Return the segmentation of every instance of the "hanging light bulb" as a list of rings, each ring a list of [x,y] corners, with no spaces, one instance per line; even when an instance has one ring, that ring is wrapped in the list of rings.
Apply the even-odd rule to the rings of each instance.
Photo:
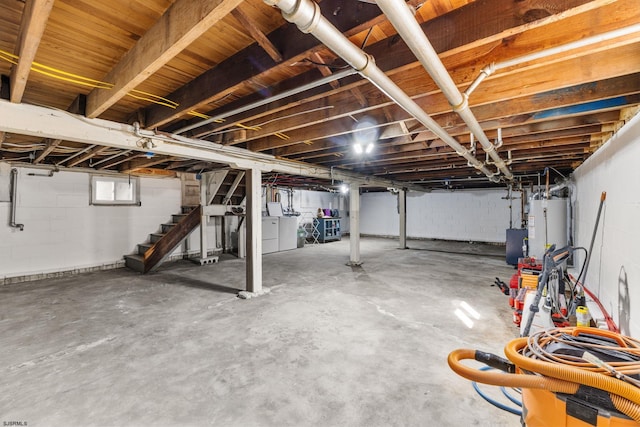
[[[353,146],[356,154],[361,154],[363,153],[363,149],[361,144],[359,143],[355,143]]]
[[[369,142],[365,150],[365,153],[368,154],[372,152],[374,147],[374,146],[373,142]]]

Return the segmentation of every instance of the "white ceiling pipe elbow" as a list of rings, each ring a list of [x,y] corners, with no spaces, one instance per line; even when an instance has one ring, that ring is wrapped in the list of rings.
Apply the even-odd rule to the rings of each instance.
[[[283,11],[283,16],[286,20],[295,24],[303,31],[313,35],[326,46],[348,63],[392,100],[428,128],[444,142],[455,150],[457,154],[467,159],[469,165],[484,173],[492,182],[498,182],[497,174],[491,171],[467,149],[449,134],[379,68],[371,57],[352,43],[320,13],[319,5],[310,0],[265,0],[265,3],[279,7]]]
[[[633,34],[640,31],[640,24],[636,24],[608,32],[588,37],[565,44],[508,60],[497,63],[492,63],[484,67],[476,78],[472,83],[465,91],[465,95],[470,96],[473,91],[478,87],[483,80],[499,70],[519,65],[523,63],[540,59],[553,55],[568,52],[568,51],[584,47],[594,44]]]
[[[412,10],[403,0],[377,0],[378,5],[414,54],[434,80],[452,106],[454,112],[458,113],[481,144],[485,152],[489,154],[495,164],[508,180],[513,179],[513,175],[496,151],[494,146],[488,138],[469,107],[467,97],[460,92],[441,61],[438,55],[416,20]]]

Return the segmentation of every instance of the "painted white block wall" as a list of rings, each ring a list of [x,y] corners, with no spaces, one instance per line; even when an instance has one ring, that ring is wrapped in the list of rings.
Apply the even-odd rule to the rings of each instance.
[[[576,241],[578,246],[589,247],[595,223],[601,193],[605,190],[607,194],[597,233],[587,277],[584,281],[585,285],[596,294],[606,309],[620,327],[623,334],[640,338],[640,251],[638,247],[640,240],[640,168],[638,164],[640,157],[640,115],[636,115],[631,121],[582,165],[574,173],[576,184]]]
[[[41,174],[45,172],[41,169],[21,168],[18,175],[17,222],[24,224],[24,231],[9,228],[10,202],[0,202],[0,279],[113,265],[121,261],[124,254],[135,253],[137,244],[147,241],[149,233],[157,232],[161,223],[170,222],[171,215],[179,212],[181,203],[181,185],[179,179],[140,178],[141,206],[89,206],[89,174],[63,171],[56,173],[51,177],[29,176],[30,172]],[[199,228],[189,237],[189,249],[199,250]],[[1,185],[8,185],[8,180],[2,179]],[[175,253],[180,253],[183,248],[178,248]]]
[[[490,190],[438,191],[427,193],[409,192],[407,196],[407,234],[409,238],[426,238],[467,241],[505,243],[506,238],[506,230],[509,226],[509,201],[503,198],[507,196],[507,189],[488,189]],[[381,193],[363,193],[361,201],[361,233],[366,235],[399,236],[399,218],[397,206],[397,196],[387,192]],[[520,200],[513,200],[513,228],[519,228],[521,222]],[[514,194],[519,198],[519,193]]]
[[[318,208],[337,209],[340,211],[341,218],[341,227],[343,232],[348,232],[348,222],[346,198],[343,194],[322,191],[300,190],[294,189],[292,208],[301,214],[298,218],[298,224],[310,223],[314,217],[316,217]],[[279,189],[281,203],[284,211],[288,208],[288,191],[283,189]],[[266,216],[266,196],[264,192],[262,202],[263,210]]]

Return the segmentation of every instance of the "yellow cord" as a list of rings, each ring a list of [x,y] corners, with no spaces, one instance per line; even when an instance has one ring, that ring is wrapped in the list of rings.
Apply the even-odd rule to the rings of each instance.
[[[145,100],[174,109],[180,104],[170,100],[154,94],[133,89],[127,95],[131,96],[137,99]]]
[[[188,114],[199,118],[205,119],[209,119],[212,117],[203,113],[198,112],[194,110],[192,110],[188,112]],[[215,119],[214,122],[218,123],[222,123],[226,120],[222,119]]]
[[[289,140],[290,138],[289,136],[285,134],[280,132],[275,132],[274,135],[283,140]]]
[[[31,71],[60,80],[88,87],[111,90],[115,86],[111,83],[92,79],[51,67],[34,61],[30,68]],[[137,99],[143,100],[174,109],[179,105],[178,103],[157,95],[133,89],[126,94]],[[15,65],[18,65],[19,56],[0,49],[0,58]]]

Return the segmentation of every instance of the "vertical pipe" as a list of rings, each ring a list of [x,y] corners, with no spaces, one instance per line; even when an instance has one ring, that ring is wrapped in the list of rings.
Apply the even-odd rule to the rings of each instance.
[[[24,224],[17,224],[16,221],[17,197],[18,179],[18,170],[14,167],[11,171],[11,204],[10,221],[9,226],[13,228],[17,228],[22,232],[24,228]]]
[[[361,264],[360,255],[360,198],[359,185],[355,183],[351,183],[349,188],[350,198],[350,265],[356,266]]]
[[[246,291],[254,293],[262,293],[262,226],[261,193],[261,169],[254,168],[247,171],[246,176],[246,188],[247,204],[246,225],[247,229],[246,240]]]
[[[207,228],[207,220],[208,218],[206,214],[207,198],[207,194],[208,180],[203,177],[200,181],[200,203],[201,207],[200,230],[200,254],[201,260],[206,260],[208,253],[208,245],[206,232]],[[188,240],[188,236],[186,240]]]
[[[406,189],[401,189],[398,193],[397,198],[398,196],[399,224],[400,228],[399,233],[399,237],[400,249],[407,249],[406,239],[407,235],[406,226]]]
[[[595,241],[602,210],[604,203],[606,199],[606,192],[602,192],[601,195],[600,202],[598,210],[595,224],[589,248],[583,269],[584,270],[581,277],[583,277],[582,282],[586,282],[588,269],[590,262],[591,257],[593,248]],[[580,277],[577,279],[580,280]]]

